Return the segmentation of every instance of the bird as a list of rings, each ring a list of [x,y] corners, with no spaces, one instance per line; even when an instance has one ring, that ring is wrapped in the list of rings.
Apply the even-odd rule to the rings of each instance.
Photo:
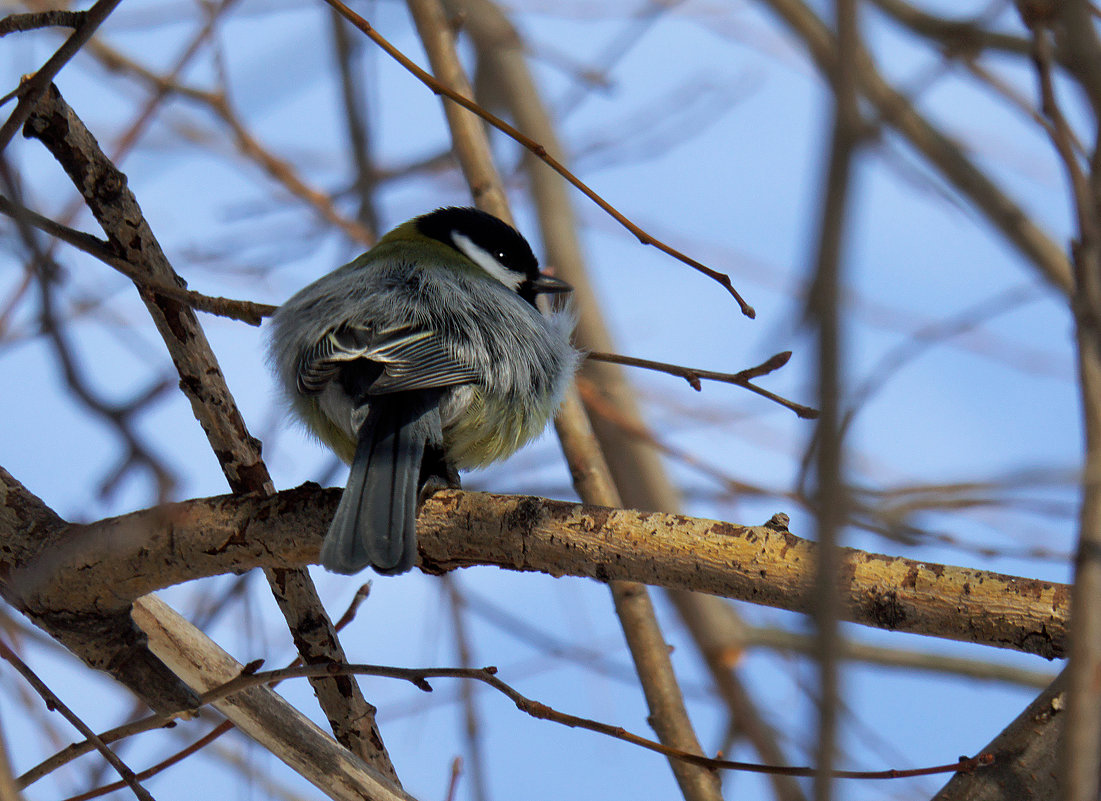
[[[386,576],[411,570],[417,559],[415,523],[418,503],[439,488],[460,486],[458,471],[482,467],[507,457],[543,431],[560,404],[582,355],[570,342],[575,318],[568,302],[545,314],[535,305],[538,295],[569,293],[572,286],[542,271],[529,243],[513,226],[476,208],[449,206],[412,218],[385,234],[371,249],[297,292],[272,315],[268,358],[290,409],[314,435],[350,465],[349,478],[321,548],[320,562],[328,571],[353,575],[368,566]]]

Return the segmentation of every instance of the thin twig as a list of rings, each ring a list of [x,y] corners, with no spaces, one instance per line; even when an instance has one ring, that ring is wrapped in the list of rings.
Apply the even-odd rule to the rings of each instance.
[[[46,685],[4,642],[0,639],[0,657],[7,661],[41,697],[48,709],[57,711],[71,723],[86,739],[90,741],[119,774],[122,779],[138,798],[144,801],[153,801],[153,797],[140,784],[134,774],[110,748],[66,705]]]
[[[319,675],[325,672],[393,678],[409,682],[424,692],[433,692],[429,679],[442,678],[470,679],[484,683],[509,698],[520,711],[538,719],[551,721],[572,728],[580,728],[620,740],[657,753],[711,770],[724,770],[806,777],[815,775],[815,768],[776,766],[706,757],[681,750],[634,734],[621,727],[562,712],[525,696],[497,676],[497,668],[491,666],[482,668],[408,668],[363,664],[347,664],[338,666],[319,665],[244,674],[202,695],[204,705],[227,697],[252,687],[278,680]],[[889,769],[877,771],[860,771],[838,770],[832,771],[833,778],[863,779],[895,779],[942,773],[968,772],[994,763],[992,754],[981,754],[971,758],[962,758],[955,763],[910,769]]]
[[[791,401],[751,383],[751,379],[773,372],[786,364],[792,355],[789,350],[775,355],[759,365],[736,373],[724,373],[614,354],[599,352],[588,352],[587,358],[597,361],[633,366],[666,373],[683,378],[697,391],[702,391],[701,379],[738,385],[790,409],[803,419],[814,419],[818,417],[818,410]]]
[[[331,664],[306,666],[300,665],[271,671],[249,672],[247,668],[241,675],[201,695],[201,706],[212,704],[256,686],[271,685],[293,678],[310,678],[325,675],[360,675],[390,678],[408,682],[424,692],[433,692],[429,679],[452,678],[479,681],[505,695],[522,712],[535,718],[590,731],[711,770],[725,770],[802,777],[814,776],[814,768],[779,766],[712,758],[684,751],[634,734],[621,727],[566,713],[527,697],[498,677],[496,667],[472,668],[410,668],[365,664]],[[862,779],[895,779],[949,772],[969,772],[993,763],[992,754],[980,754],[971,758],[962,758],[956,763],[908,769],[888,769],[876,771],[833,770],[833,778]],[[146,730],[167,725],[180,712],[169,715],[158,715],[128,725],[132,730],[140,724]],[[30,783],[25,775],[18,780],[21,788]],[[213,739],[214,729],[202,739]],[[85,734],[89,741],[97,735]],[[32,780],[42,777],[39,772]]]
[[[194,742],[153,766],[142,771],[136,775],[137,780],[142,781],[149,779],[209,745],[226,733],[234,728],[234,724],[227,720],[222,722],[205,735]],[[126,786],[125,782],[120,781],[104,785],[64,799],[64,801],[89,801],[120,789]]]
[[[48,88],[53,79],[75,54],[83,47],[118,4],[121,0],[98,0],[85,14],[82,24],[73,32],[46,63],[29,78],[22,81],[18,87],[0,100],[0,107],[13,97],[20,97],[16,107],[0,129],[0,151],[5,150],[16,132],[29,116],[40,94]]]
[[[265,317],[271,316],[277,307],[273,305],[206,295],[179,285],[167,284],[150,277],[150,273],[115,255],[109,243],[94,236],[66,226],[0,196],[0,213],[17,220],[24,221],[60,240],[96,258],[131,279],[143,290],[166,296],[199,311],[240,321],[255,326],[260,325]]]
[[[94,744],[89,739],[81,743],[73,744],[18,777],[18,788],[23,789],[94,748]],[[174,727],[176,717],[191,717],[192,709],[170,715],[154,715],[125,724],[100,734],[103,742],[110,743],[158,728]],[[142,780],[153,777],[193,753],[205,747],[236,726],[231,720],[225,720],[200,739],[155,765],[140,772],[137,777]],[[345,612],[335,625],[338,633],[353,621],[361,604],[368,597],[371,585],[369,581],[359,587]],[[116,783],[92,790],[80,796],[80,800],[94,798],[120,788]],[[290,669],[301,664],[302,659],[299,655],[286,668]],[[274,687],[280,682],[276,681],[269,686]]]
[[[733,286],[729,276],[706,266],[649,234],[625,216],[565,167],[561,162],[549,155],[543,146],[470,99],[458,93],[441,83],[406,56],[373,28],[367,21],[339,0],[324,0],[360,30],[435,94],[443,96],[475,114],[533,153],[595,203],[636,237],[643,245],[651,245],[716,281],[732,295],[745,315],[751,318],[755,317],[755,311],[741,296]]]

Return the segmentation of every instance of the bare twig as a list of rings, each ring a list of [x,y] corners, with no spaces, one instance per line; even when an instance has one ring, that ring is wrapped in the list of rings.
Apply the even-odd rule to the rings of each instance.
[[[84,24],[88,11],[51,10],[39,12],[12,14],[0,20],[0,37],[17,32],[23,32],[48,27],[64,27],[76,29]]]
[[[633,734],[622,727],[563,712],[526,696],[498,677],[496,667],[472,668],[403,668],[391,666],[364,664],[330,665],[296,666],[277,670],[257,672],[245,669],[240,675],[204,692],[201,698],[202,705],[214,704],[254,688],[275,684],[289,679],[315,677],[327,673],[331,675],[362,675],[389,678],[408,682],[423,692],[433,692],[430,679],[451,678],[480,682],[504,695],[522,712],[537,719],[594,732],[712,771],[727,770],[787,776],[814,776],[814,768],[769,765],[713,758],[685,751]],[[955,763],[917,768],[865,771],[833,770],[833,778],[862,779],[895,779],[942,773],[966,773],[993,763],[990,755],[985,753],[972,758],[961,758]],[[157,716],[163,727],[167,716]]]
[[[171,767],[210,744],[235,727],[231,721],[224,721],[209,732],[184,748],[153,766],[142,771],[136,775],[137,780],[144,781]],[[64,799],[64,801],[89,801],[120,789],[126,786],[125,782],[121,781],[104,785]]]
[[[174,754],[137,774],[139,780],[148,779],[167,769],[210,744],[235,727],[232,720],[224,720],[205,735]],[[37,766],[20,777],[20,787],[25,787],[88,751],[93,745],[87,740],[82,743],[75,744]],[[172,716],[158,716],[154,715],[112,730],[100,736],[106,742],[113,742],[155,728],[173,725]],[[336,624],[336,629],[340,631],[352,622],[360,606],[369,594],[370,582],[358,589],[348,607]],[[68,799],[65,801],[85,801],[120,789],[119,782],[99,787]],[[286,668],[289,669],[301,664],[302,660],[300,655]],[[273,681],[269,685],[274,688],[280,681]]]
[[[141,801],[153,801],[152,796],[140,784],[134,774],[110,748],[66,705],[46,685],[4,642],[0,640],[0,657],[7,661],[41,697],[48,709],[57,711],[64,717],[87,739],[92,742],[95,747],[119,774],[125,784]]]
[[[707,757],[672,747],[634,734],[620,727],[562,712],[525,696],[497,676],[497,669],[493,667],[477,669],[451,668],[400,668],[373,665],[348,664],[339,666],[338,671],[352,674],[388,677],[407,681],[426,693],[432,691],[428,678],[457,678],[474,680],[486,684],[509,698],[521,712],[536,718],[595,732],[710,770],[731,770],[755,773],[808,777],[816,775],[815,768],[766,765]],[[942,773],[966,773],[993,764],[991,754],[984,753],[972,758],[962,757],[955,763],[911,769],[891,769],[876,771],[832,770],[831,778],[864,779],[895,779]],[[257,685],[296,676],[309,676],[333,667],[309,666],[244,675],[204,694],[203,701],[209,703]]]
[[[791,351],[785,351],[774,356],[757,366],[735,373],[724,373],[602,352],[588,352],[587,358],[598,361],[638,367],[666,373],[684,378],[696,391],[702,390],[701,379],[733,384],[743,387],[795,412],[800,417],[806,419],[815,419],[819,415],[817,410],[794,402],[751,383],[752,379],[772,372],[782,367],[791,357]]]
[[[753,309],[734,288],[728,275],[712,269],[649,234],[625,216],[566,168],[561,162],[549,155],[543,146],[465,96],[448,87],[413,62],[379,33],[364,19],[339,0],[325,0],[329,4],[437,95],[441,95],[477,115],[536,155],[629,231],[644,245],[651,245],[707,276],[718,283],[732,295],[745,315],[752,318],[756,315]]]
[[[787,776],[811,777],[816,773],[814,768],[767,765],[707,757],[672,747],[634,734],[621,727],[566,713],[524,695],[498,677],[496,667],[472,668],[409,668],[364,664],[343,664],[338,666],[302,666],[262,672],[247,672],[205,692],[201,698],[204,705],[226,699],[251,688],[298,677],[312,677],[326,672],[349,675],[365,675],[395,679],[408,682],[423,692],[433,692],[429,679],[450,678],[471,680],[483,683],[510,699],[520,711],[535,718],[594,732],[682,761],[710,770],[729,770]],[[895,779],[942,773],[966,773],[993,764],[991,754],[984,753],[972,758],[962,757],[955,763],[918,768],[871,771],[833,770],[832,778],[863,779]]]
[[[29,78],[22,81],[18,87],[0,100],[0,106],[18,95],[19,101],[9,117],[0,128],[0,152],[6,149],[12,138],[29,116],[40,95],[48,89],[53,79],[75,54],[83,47],[118,4],[121,0],[98,0],[85,14],[80,26],[73,32],[46,63]]]
[[[19,776],[19,788],[23,789],[94,748],[89,740],[71,745]],[[158,728],[173,726],[176,717],[190,715],[189,710],[175,715],[154,715],[122,725],[101,734],[101,738],[106,744]],[[185,757],[211,743],[223,734],[234,728],[235,724],[230,720],[225,720],[201,738],[175,754],[138,774],[139,780],[149,778],[175,764]],[[359,607],[369,594],[371,583],[366,583],[358,589],[348,607],[336,624],[337,631],[341,631],[354,620]],[[85,798],[95,797],[118,788],[114,784],[89,791]],[[302,663],[300,655],[288,665],[288,670]],[[278,686],[278,682],[271,682],[272,687]]]
[[[26,222],[60,240],[96,258],[115,269],[135,282],[141,290],[166,296],[199,311],[240,321],[255,326],[260,325],[265,317],[271,316],[277,307],[269,304],[205,295],[176,284],[168,284],[154,279],[144,270],[118,257],[107,242],[91,235],[71,228],[16,204],[0,195],[0,213]]]
[[[392,780],[360,759],[350,750],[336,742],[331,734],[324,732],[267,686],[254,688],[214,704],[218,710],[236,724],[238,728],[335,801],[362,801],[365,797],[378,801],[412,801],[411,797],[399,789]],[[207,690],[240,675],[243,667],[200,632],[154,596],[139,599],[132,609],[132,617],[146,633],[152,650],[179,675],[199,691]],[[334,677],[353,683],[350,677]]]

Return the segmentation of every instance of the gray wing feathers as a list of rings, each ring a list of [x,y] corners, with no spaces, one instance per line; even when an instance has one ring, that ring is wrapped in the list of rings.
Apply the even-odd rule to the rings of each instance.
[[[471,366],[460,364],[445,348],[432,331],[393,340],[381,347],[376,348],[372,358],[384,363],[384,373],[372,386],[370,392],[374,395],[417,389],[438,388],[474,382],[478,377],[477,371]]]
[[[374,332],[363,327],[346,326],[328,332],[316,343],[305,351],[298,365],[297,382],[299,390],[305,394],[318,394],[336,377],[344,364],[357,359],[364,359],[383,364],[383,373],[371,386],[369,394],[378,395],[410,390],[436,388],[471,383],[478,379],[478,373],[473,366],[461,364],[446,348],[433,331],[400,328]]]

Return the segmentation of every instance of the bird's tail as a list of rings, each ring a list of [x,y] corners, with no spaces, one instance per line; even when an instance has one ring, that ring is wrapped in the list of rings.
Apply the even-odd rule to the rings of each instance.
[[[367,416],[360,428],[348,482],[321,549],[321,563],[328,570],[345,574],[356,573],[369,564],[381,574],[399,574],[411,569],[417,557],[415,525],[421,466],[426,445],[441,428],[436,393],[400,393],[392,396],[383,395],[372,398]]]

